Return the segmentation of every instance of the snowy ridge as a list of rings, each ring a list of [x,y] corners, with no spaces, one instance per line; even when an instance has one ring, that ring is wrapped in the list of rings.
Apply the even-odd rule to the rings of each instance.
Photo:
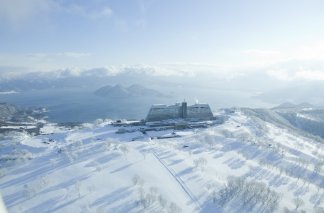
[[[312,138],[294,128],[276,114],[252,110],[220,111],[218,115],[228,118],[221,124],[203,129],[148,131],[144,134],[138,130],[122,134],[116,134],[119,127],[111,125],[111,121],[103,123],[85,125],[81,128],[69,129],[58,128],[54,125],[44,126],[44,135],[28,136],[23,133],[16,134],[1,142],[1,150],[0,191],[9,212],[259,212],[323,212],[324,204],[324,144],[321,140]],[[182,137],[157,139],[174,132]],[[132,141],[135,137],[139,140]]]

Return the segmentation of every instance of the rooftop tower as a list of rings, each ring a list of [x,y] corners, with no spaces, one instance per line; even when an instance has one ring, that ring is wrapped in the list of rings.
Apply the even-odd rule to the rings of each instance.
[[[183,101],[181,105],[181,110],[180,117],[183,118],[187,118],[187,102]]]

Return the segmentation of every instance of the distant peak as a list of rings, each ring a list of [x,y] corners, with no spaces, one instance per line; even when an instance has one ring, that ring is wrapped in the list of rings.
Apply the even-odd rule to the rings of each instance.
[[[281,104],[273,108],[295,108],[297,105],[293,103],[289,102],[285,102]]]
[[[121,84],[117,84],[113,87],[118,88],[124,88]]]
[[[118,97],[123,98],[128,97],[126,98],[133,97],[165,97],[165,95],[156,90],[148,88],[145,87],[139,84],[134,84],[128,87],[126,87],[120,84],[117,84],[113,86],[109,86],[102,87],[95,91],[95,95],[96,94],[100,96],[113,97]]]
[[[279,106],[272,108],[275,109],[287,109],[296,108],[300,109],[305,108],[314,108],[315,106],[309,103],[305,102],[299,104],[295,104],[290,102],[286,102],[282,104],[279,105]]]
[[[145,87],[139,84],[132,84],[132,85],[127,88],[143,88]]]

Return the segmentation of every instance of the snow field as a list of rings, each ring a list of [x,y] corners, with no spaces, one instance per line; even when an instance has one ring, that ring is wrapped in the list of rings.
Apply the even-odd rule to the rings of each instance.
[[[323,207],[324,191],[323,144],[289,129],[282,128],[275,123],[266,122],[240,112],[229,114],[229,119],[223,124],[205,129],[176,131],[182,137],[160,140],[151,138],[172,133],[172,131],[152,131],[144,135],[139,131],[116,135],[117,128],[107,124],[89,124],[82,128],[68,130],[58,129],[53,126],[45,128],[47,134],[33,137],[23,135],[15,138],[16,144],[13,149],[12,138],[4,142],[3,154],[8,155],[15,151],[27,153],[30,158],[3,164],[3,173],[0,179],[0,190],[9,212],[274,212],[298,212],[303,210],[307,212],[320,212]],[[53,142],[46,144],[41,142],[52,138]],[[277,201],[269,199],[278,195]],[[136,137],[143,139],[132,141]],[[273,206],[267,204],[273,201]],[[261,196],[256,196],[256,191]]]

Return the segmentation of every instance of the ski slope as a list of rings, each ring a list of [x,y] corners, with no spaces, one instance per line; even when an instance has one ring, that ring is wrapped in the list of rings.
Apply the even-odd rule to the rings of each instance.
[[[234,112],[220,112],[220,115],[226,117],[224,123],[204,129],[176,130],[176,134],[182,136],[177,138],[155,139],[159,136],[170,135],[174,130],[149,131],[144,134],[139,131],[122,134],[115,134],[119,127],[114,127],[110,121],[94,124],[86,124],[82,127],[72,129],[60,128],[52,124],[46,125],[43,130],[44,135],[32,136],[25,134],[14,134],[1,142],[0,193],[9,212],[185,212],[323,212],[324,204],[324,145],[320,139],[309,137],[301,132],[268,119],[267,121],[244,111],[238,110]]]

